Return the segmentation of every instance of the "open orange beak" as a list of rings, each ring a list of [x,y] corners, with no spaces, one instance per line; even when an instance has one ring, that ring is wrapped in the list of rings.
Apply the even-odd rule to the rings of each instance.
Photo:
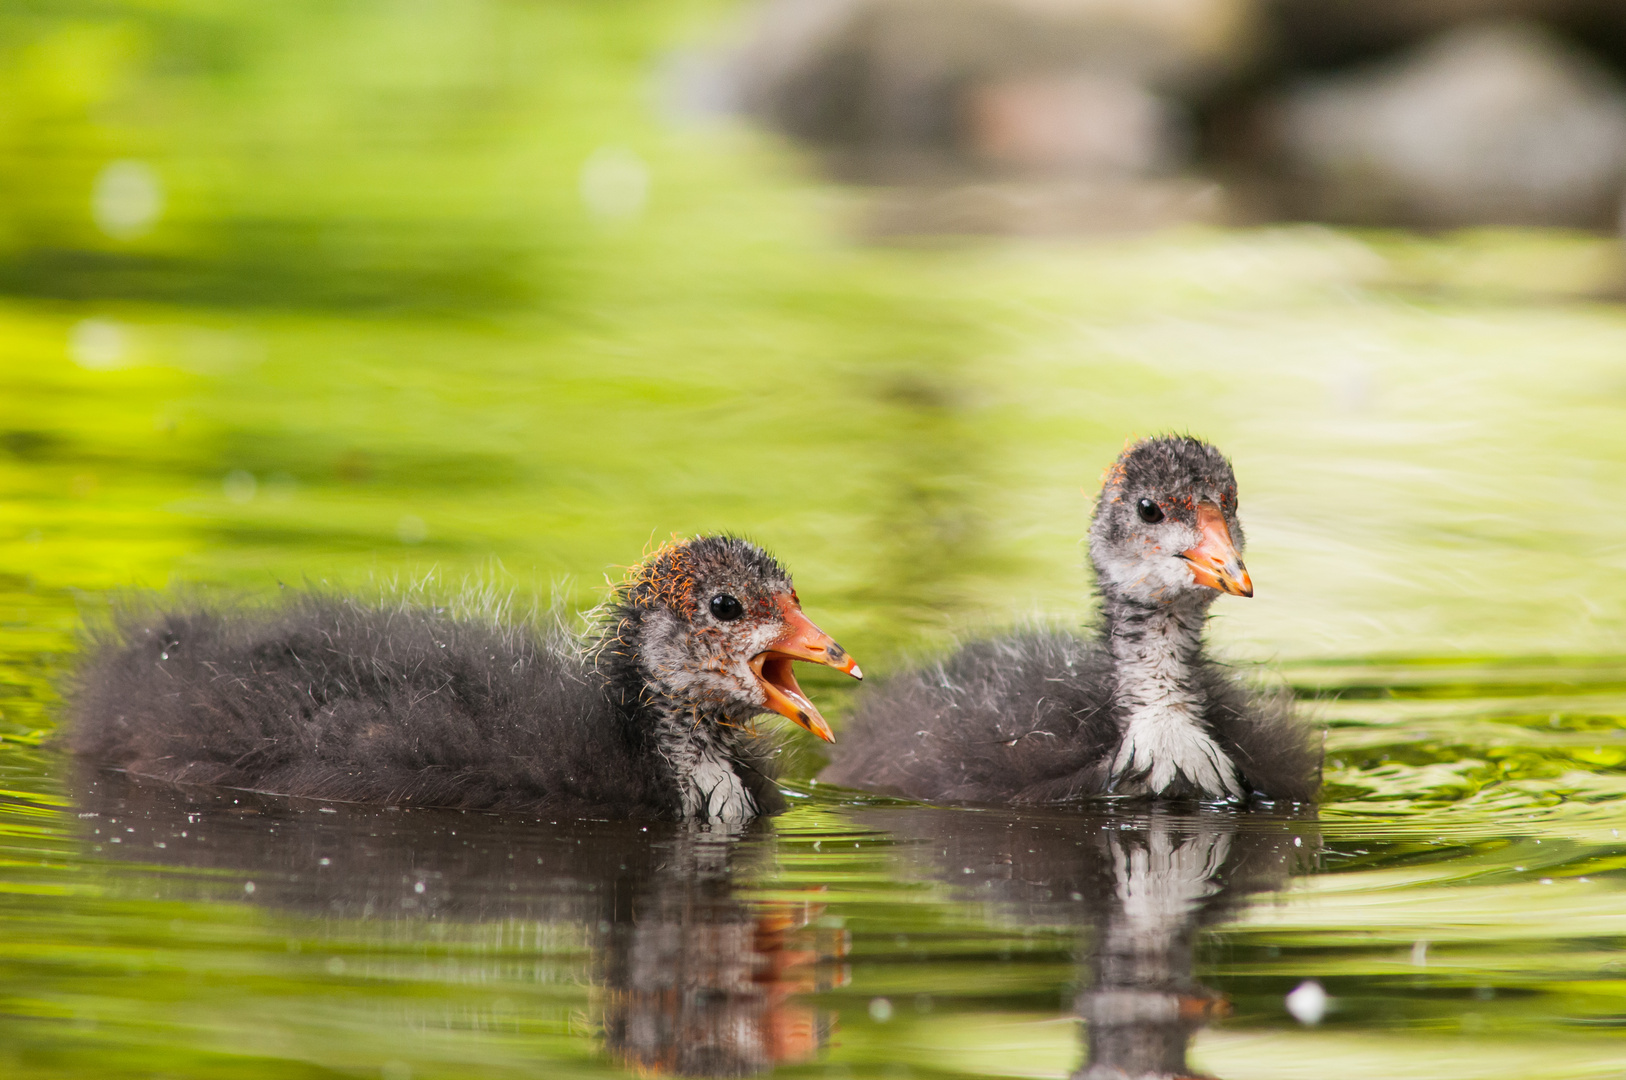
[[[1251,580],[1233,543],[1222,511],[1211,502],[1201,501],[1196,506],[1197,521],[1200,538],[1198,545],[1180,554],[1189,563],[1196,582],[1232,595],[1250,597],[1254,594]]]
[[[793,661],[803,661],[828,666],[861,680],[863,675],[853,658],[838,644],[809,620],[794,600],[786,596],[779,598],[780,612],[786,632],[748,662],[766,692],[768,708],[786,717],[826,742],[835,742],[830,727],[797,684],[792,667]]]

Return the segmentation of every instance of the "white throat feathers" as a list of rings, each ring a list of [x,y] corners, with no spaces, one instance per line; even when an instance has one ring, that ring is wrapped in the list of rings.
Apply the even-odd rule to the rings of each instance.
[[[662,708],[654,727],[656,744],[671,768],[679,790],[683,818],[687,820],[733,824],[743,823],[756,816],[759,808],[734,766],[732,750],[725,744],[733,733],[726,730],[718,730],[704,720]]]
[[[1116,697],[1120,703],[1121,741],[1111,765],[1111,793],[1141,796],[1192,796],[1208,799],[1241,799],[1245,794],[1236,766],[1209,732],[1204,721],[1205,699],[1195,676],[1208,598],[1193,597],[1189,601],[1155,606],[1126,604],[1108,614],[1108,644],[1116,666]]]

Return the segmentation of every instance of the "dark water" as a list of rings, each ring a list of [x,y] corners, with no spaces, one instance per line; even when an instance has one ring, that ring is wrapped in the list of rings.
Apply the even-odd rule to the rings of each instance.
[[[1130,239],[864,247],[849,234],[866,193],[830,190],[793,150],[743,128],[676,114],[661,93],[674,60],[725,41],[733,5],[645,0],[384,0],[194,5],[44,1],[0,9],[0,1077],[21,1078],[603,1077],[689,1074],[875,1078],[1199,1073],[1228,1078],[1594,1078],[1626,1075],[1626,266],[1612,238],[1504,230],[1426,237],[1299,228],[1193,231]],[[603,578],[673,531],[740,530],[787,561],[810,614],[879,677],[982,629],[1034,619],[1076,628],[1092,609],[1079,542],[1100,471],[1129,437],[1170,429],[1206,435],[1236,461],[1255,599],[1220,601],[1212,638],[1263,680],[1286,679],[1328,738],[1327,800],[1294,818],[1079,807],[1040,814],[896,804],[814,786],[816,750],[793,734],[792,811],[740,834],[363,809],[143,786],[80,772],[49,746],[77,622],[111,588],[204,585],[254,595],[302,580],[441,595],[474,576],[514,603],[590,608]],[[811,671],[803,682],[840,728],[848,687]]]

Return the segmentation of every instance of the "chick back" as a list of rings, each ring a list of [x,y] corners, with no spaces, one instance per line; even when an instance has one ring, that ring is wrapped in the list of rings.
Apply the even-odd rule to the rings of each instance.
[[[866,697],[840,737],[832,763],[820,774],[820,781],[925,800],[1023,804],[1056,803],[1106,794],[1111,782],[1110,767],[1123,733],[1114,706],[1116,682],[1111,657],[1098,642],[1060,631],[1030,630],[970,644],[943,661],[898,676]],[[1321,786],[1321,733],[1297,716],[1290,693],[1252,688],[1222,665],[1199,659],[1192,669],[1193,688],[1205,702],[1205,721],[1252,790],[1270,799],[1312,801]]]
[[[822,781],[930,800],[978,802],[1049,802],[1101,792],[1106,782],[1105,758],[1119,736],[1110,712],[1111,662],[1095,644],[1061,632],[1033,630],[973,643],[941,662],[898,676],[865,699],[841,736],[833,763],[820,775]]]
[[[495,620],[456,618],[438,609],[300,592],[264,609],[233,611],[202,605],[165,610],[142,604],[125,605],[91,639],[68,690],[69,746],[76,752],[131,772],[178,782],[231,786],[288,795],[359,802],[545,812],[557,810],[606,816],[677,816],[677,791],[636,728],[610,703],[602,677],[583,660],[573,638]]]

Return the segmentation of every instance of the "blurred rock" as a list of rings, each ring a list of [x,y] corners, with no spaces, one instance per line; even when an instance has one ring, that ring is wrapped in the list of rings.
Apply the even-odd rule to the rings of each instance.
[[[1534,24],[1476,24],[1456,29],[1397,59],[1345,76],[1307,82],[1279,98],[1264,125],[1280,159],[1279,210],[1285,215],[1347,222],[1418,225],[1521,224],[1597,227],[1614,225],[1626,179],[1626,87],[1594,61]]]
[[[836,178],[888,188],[873,195],[866,231],[876,234],[1114,231],[1188,221],[1306,218],[1365,224],[1441,226],[1496,224],[1608,227],[1620,217],[1626,162],[1626,0],[762,0],[726,80],[731,105],[818,149]]]
[[[1617,0],[1269,0],[1266,17],[1281,65],[1300,70],[1324,68],[1392,52],[1468,23],[1502,20],[1537,21],[1609,55],[1626,45],[1626,5]]]
[[[1149,174],[1176,163],[1185,146],[1184,130],[1169,106],[1132,79],[1107,74],[1080,73],[1056,76],[1022,76],[980,84],[967,92],[965,118],[967,150],[980,162],[1010,169],[1094,173]]]
[[[1178,164],[1185,154],[1180,102],[1225,79],[1245,64],[1257,36],[1252,31],[1257,0],[768,0],[758,11],[754,29],[738,63],[740,94],[745,108],[789,134],[829,147],[838,170],[856,179],[925,180],[941,174],[1016,171],[1150,173]]]

